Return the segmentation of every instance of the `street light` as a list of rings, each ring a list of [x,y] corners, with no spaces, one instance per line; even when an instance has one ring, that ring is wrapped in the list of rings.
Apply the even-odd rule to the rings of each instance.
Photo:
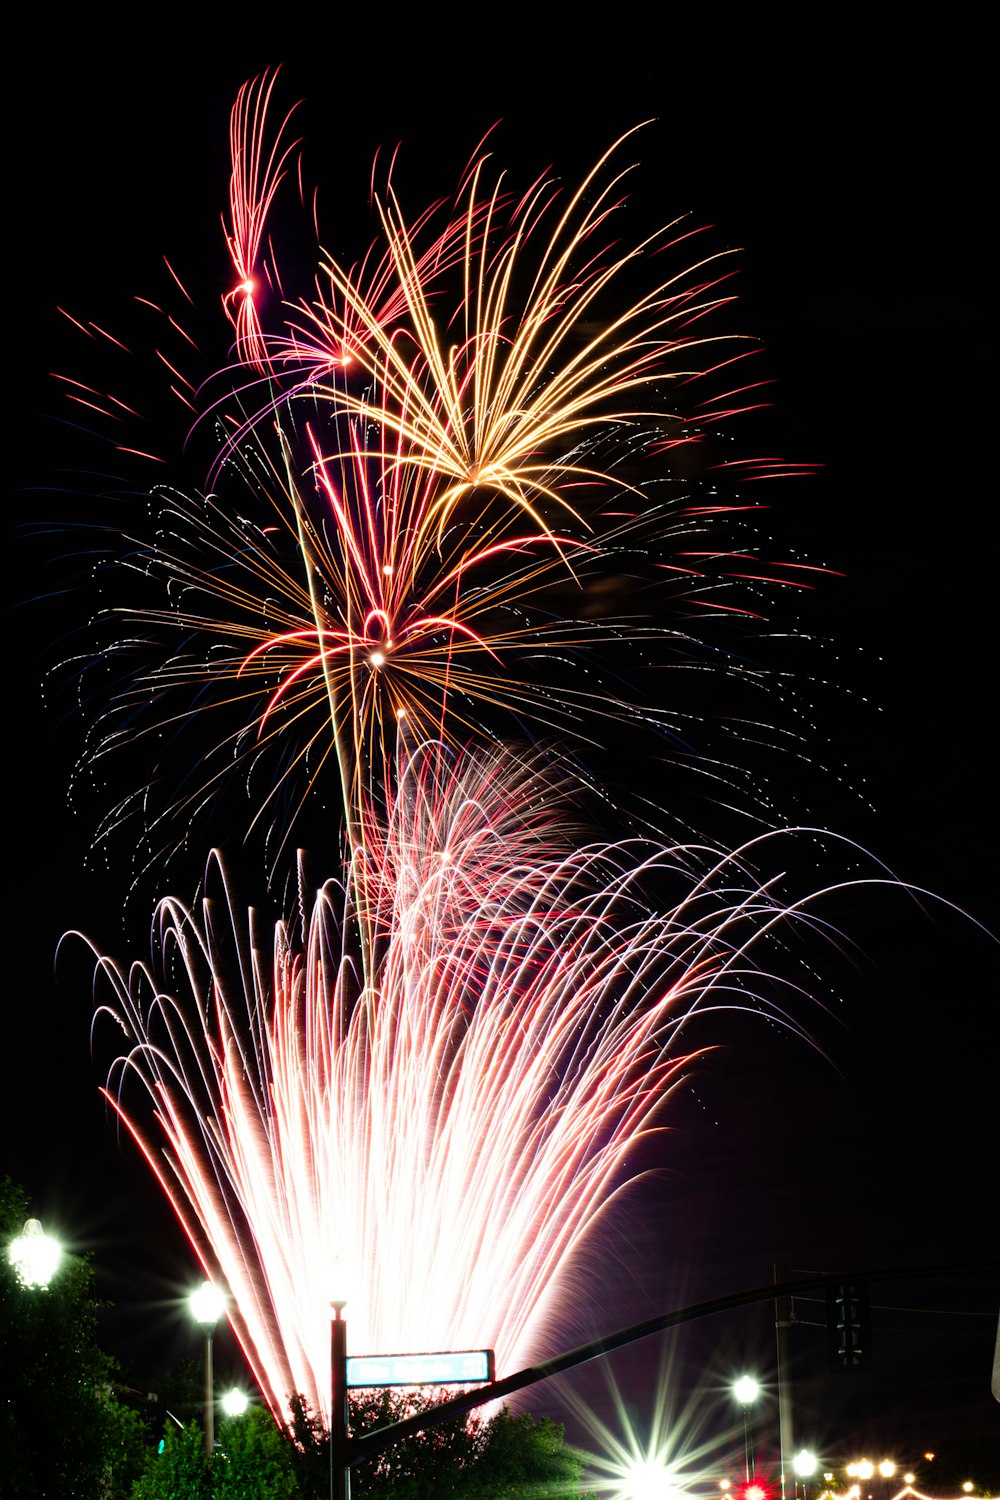
[[[670,1468],[657,1458],[643,1458],[630,1462],[618,1481],[615,1500],[672,1500],[678,1493],[676,1481]]]
[[[221,1397],[220,1404],[226,1416],[232,1418],[242,1416],[248,1409],[250,1402],[245,1392],[237,1388],[232,1388]]]
[[[331,1300],[333,1315],[331,1323],[331,1403],[330,1426],[330,1500],[350,1500],[350,1470],[347,1462],[348,1444],[347,1333],[345,1319],[343,1315],[347,1300],[342,1288],[338,1288]]]
[[[750,1407],[760,1394],[760,1386],[756,1379],[748,1375],[744,1375],[732,1386],[732,1393],[743,1408],[745,1462],[745,1476],[748,1484],[753,1477],[755,1468],[754,1446],[751,1439],[749,1416]]]
[[[204,1359],[204,1418],[206,1459],[211,1460],[214,1443],[214,1389],[212,1359],[212,1342],[215,1327],[225,1308],[225,1297],[211,1282],[207,1281],[188,1297],[188,1306],[195,1321],[202,1329],[205,1338]]]
[[[803,1450],[796,1454],[793,1462],[795,1475],[802,1480],[803,1500],[808,1500],[808,1480],[816,1471],[818,1464],[816,1456],[810,1450]]]
[[[20,1235],[11,1242],[8,1253],[10,1262],[13,1266],[20,1284],[25,1287],[44,1288],[48,1287],[58,1267],[62,1252],[59,1243],[44,1232],[39,1221],[33,1218],[27,1220]]]

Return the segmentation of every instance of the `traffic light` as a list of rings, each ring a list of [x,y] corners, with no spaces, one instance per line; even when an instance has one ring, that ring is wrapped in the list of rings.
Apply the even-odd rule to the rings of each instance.
[[[871,1364],[871,1328],[869,1290],[867,1284],[859,1281],[845,1281],[829,1286],[827,1290],[827,1320],[828,1348],[831,1367],[835,1369],[859,1369]]]

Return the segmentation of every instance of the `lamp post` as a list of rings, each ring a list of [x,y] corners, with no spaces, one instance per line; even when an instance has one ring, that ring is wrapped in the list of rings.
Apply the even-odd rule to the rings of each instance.
[[[58,1267],[62,1252],[59,1243],[44,1232],[39,1221],[33,1218],[26,1221],[21,1234],[10,1243],[8,1254],[10,1262],[14,1267],[20,1284],[25,1287],[47,1288]]]
[[[330,1500],[350,1500],[350,1470],[347,1462],[348,1452],[347,1336],[346,1321],[343,1315],[347,1300],[331,1300],[333,1315],[331,1326],[331,1404],[330,1427]]]
[[[214,1443],[214,1393],[212,1343],[215,1327],[225,1308],[225,1297],[211,1282],[207,1281],[189,1296],[188,1304],[195,1321],[201,1328],[204,1334],[204,1422],[206,1459],[211,1460]]]
[[[796,1454],[794,1460],[794,1472],[802,1483],[803,1500],[808,1500],[808,1480],[815,1472],[817,1468],[817,1458],[812,1452],[803,1449]]]
[[[751,1405],[756,1399],[760,1391],[759,1383],[752,1376],[744,1375],[731,1387],[734,1397],[742,1405],[743,1411],[745,1461],[745,1475],[747,1483],[754,1477],[755,1465],[754,1445],[751,1440],[751,1435],[749,1415]]]

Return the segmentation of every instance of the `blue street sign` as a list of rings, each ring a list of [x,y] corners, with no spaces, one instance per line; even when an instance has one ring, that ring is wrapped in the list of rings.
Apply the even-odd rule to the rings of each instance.
[[[349,1388],[366,1388],[391,1386],[462,1385],[493,1381],[494,1377],[494,1351],[478,1350],[371,1356],[349,1356],[346,1361],[346,1383]]]

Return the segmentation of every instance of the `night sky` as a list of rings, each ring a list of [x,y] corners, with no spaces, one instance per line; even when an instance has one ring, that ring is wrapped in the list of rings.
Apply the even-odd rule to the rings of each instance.
[[[686,1303],[769,1282],[776,1262],[806,1271],[948,1265],[997,1259],[997,985],[997,919],[994,635],[996,544],[988,326],[995,266],[988,262],[985,45],[964,6],[948,8],[948,31],[895,30],[860,9],[772,7],[730,25],[725,9],[677,21],[619,4],[601,26],[568,7],[499,14],[481,30],[470,12],[369,15],[287,4],[258,29],[226,10],[174,7],[143,37],[128,7],[38,9],[11,59],[9,381],[13,385],[8,612],[8,992],[0,1168],[24,1186],[43,1221],[95,1256],[109,1342],[144,1389],[193,1344],[177,1299],[194,1274],[190,1253],[147,1174],[115,1137],[96,1095],[108,1058],[90,1053],[90,1000],[79,964],[61,981],[52,969],[59,936],[77,926],[121,958],[142,951],[149,906],[125,905],[121,869],[90,856],[98,798],[68,796],[84,732],[65,669],[95,598],[63,589],[92,477],[70,472],[94,462],[49,371],[92,380],[87,348],[55,306],[117,332],[132,327],[134,294],[160,284],[166,254],[210,309],[222,291],[228,109],[241,82],[281,62],[285,101],[305,100],[299,123],[333,251],[346,258],[365,244],[368,170],[375,150],[404,142],[399,179],[415,202],[449,189],[484,132],[500,119],[494,148],[522,184],[551,163],[572,182],[624,128],[651,119],[636,148],[636,223],[690,213],[720,247],[742,247],[731,324],[759,339],[770,407],[735,432],[737,449],[821,465],[814,477],[773,486],[773,538],[838,571],[808,604],[807,627],[828,642],[805,667],[830,685],[816,695],[815,770],[787,773],[791,816],[858,840],[901,876],[970,915],[898,895],[845,895],[830,914],[858,951],[831,954],[818,988],[834,1012],[802,1016],[826,1055],[754,1018],[720,1019],[717,1051],[678,1092],[654,1172],[613,1220],[558,1349]],[[820,1308],[803,1304],[791,1343],[805,1426],[840,1453],[856,1433],[918,1449],[1000,1429],[989,1382],[1000,1277],[878,1284],[872,1372],[827,1379]],[[726,1423],[725,1381],[745,1366],[769,1370],[775,1341],[766,1310],[703,1323],[673,1341],[679,1389],[707,1380]],[[615,1358],[613,1370],[641,1414],[667,1341],[651,1340]],[[205,854],[197,849],[164,887],[188,895]],[[592,1366],[576,1387],[603,1401],[603,1374]],[[259,895],[262,872],[241,866],[248,902]],[[558,1393],[548,1388],[533,1405],[560,1412]]]

